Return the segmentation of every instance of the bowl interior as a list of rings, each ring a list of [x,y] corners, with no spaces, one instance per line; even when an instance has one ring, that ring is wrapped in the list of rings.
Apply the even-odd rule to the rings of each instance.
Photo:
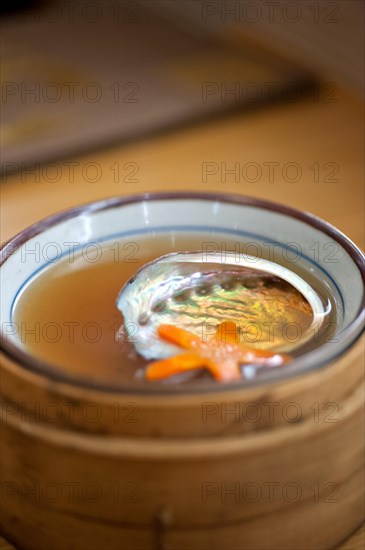
[[[211,260],[225,250],[227,241],[235,244],[238,253],[266,259],[283,265],[306,280],[315,281],[330,294],[336,311],[336,333],[330,341],[296,360],[295,364],[275,370],[262,370],[255,379],[244,383],[249,384],[287,376],[322,366],[345,350],[361,334],[363,319],[359,318],[364,298],[364,287],[362,275],[358,265],[361,261],[361,254],[352,243],[326,223],[314,217],[274,205],[241,197],[193,196],[182,195],[173,197],[157,195],[150,197],[138,197],[105,201],[54,216],[33,226],[16,237],[4,248],[1,275],[3,292],[0,308],[2,323],[2,343],[6,352],[14,356],[26,366],[62,379],[69,376],[54,366],[47,365],[30,356],[20,344],[18,331],[14,321],[14,311],[19,298],[34,278],[72,254],[88,249],[90,254],[120,239],[127,239],[137,244],[147,236],[157,241],[164,235],[170,243],[183,234],[195,237],[197,244]],[[89,385],[87,377],[80,380],[75,377],[74,382]],[[201,389],[212,387],[208,381]],[[165,249],[160,254],[172,251]],[[168,385],[168,392],[174,386]]]

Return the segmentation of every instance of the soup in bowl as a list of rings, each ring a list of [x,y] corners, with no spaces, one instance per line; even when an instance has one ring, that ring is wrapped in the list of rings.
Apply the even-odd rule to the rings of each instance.
[[[271,350],[272,356],[288,355],[289,361],[256,362],[238,354],[238,367],[225,383],[245,386],[288,377],[321,367],[345,351],[356,339],[362,330],[364,293],[361,271],[362,256],[359,250],[337,230],[312,215],[262,201],[238,196],[183,194],[156,194],[106,200],[55,215],[22,232],[3,248],[2,279],[5,291],[1,302],[2,342],[5,351],[31,369],[59,380],[90,386],[148,392],[210,390],[218,381],[211,369],[201,366],[168,371],[166,376],[148,377],[151,362],[169,356],[183,357],[190,349],[174,347],[159,336],[159,325],[178,327],[203,340],[212,342],[221,323],[234,323],[236,345],[256,353]],[[221,335],[219,354],[227,354],[226,337]],[[190,251],[195,255],[194,264],[184,259]],[[138,273],[140,285],[130,285]],[[156,264],[150,273],[143,266]],[[159,259],[167,255],[169,262]]]

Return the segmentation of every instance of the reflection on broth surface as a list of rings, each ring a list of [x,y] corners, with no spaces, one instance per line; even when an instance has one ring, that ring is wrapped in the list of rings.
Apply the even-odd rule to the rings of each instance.
[[[19,338],[27,351],[68,373],[114,384],[138,387],[142,385],[152,385],[143,377],[148,361],[136,353],[133,342],[138,338],[138,331],[128,334],[123,328],[123,318],[116,305],[116,299],[123,285],[146,263],[166,253],[184,250],[201,250],[206,241],[212,241],[212,235],[177,234],[146,235],[133,241],[119,241],[86,248],[49,266],[32,280],[20,295],[15,308],[14,321],[19,325]],[[259,278],[255,272],[255,277],[247,277],[246,284],[233,291],[222,284],[221,293],[231,293],[230,309],[236,300],[237,308],[234,321],[239,325],[241,341],[256,348],[270,348],[279,350],[293,342],[297,345],[290,353],[294,355],[307,351],[319,345],[326,336],[326,329],[330,323],[330,314],[318,333],[300,347],[300,335],[306,331],[312,322],[312,311],[306,299],[288,283],[265,273]],[[210,375],[204,371],[195,371],[183,376],[151,384],[155,386],[178,381],[183,384],[210,380]],[[317,282],[309,281],[324,300],[329,299]],[[225,239],[226,250],[234,250],[237,239]],[[205,300],[208,304],[210,297],[198,292],[196,300]],[[194,308],[194,300],[190,295],[189,307]],[[178,307],[178,297],[174,307]]]

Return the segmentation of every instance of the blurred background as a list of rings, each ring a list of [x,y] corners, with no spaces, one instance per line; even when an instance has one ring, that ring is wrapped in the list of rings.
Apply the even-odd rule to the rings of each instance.
[[[246,1],[67,0],[19,1],[2,2],[1,65],[1,155],[2,241],[46,215],[74,205],[109,196],[163,190],[225,191],[263,197],[313,212],[336,224],[362,247],[363,243],[363,182],[364,4],[362,0]]]
[[[316,100],[335,101],[342,86],[359,95],[363,94],[363,1],[353,0],[336,2],[198,1],[122,1],[110,0],[91,2],[87,0],[28,2],[5,2],[2,36],[2,170],[9,174],[34,163],[52,161],[119,141],[129,141],[162,130],[241,107],[251,109],[273,101],[295,102],[309,94]]]

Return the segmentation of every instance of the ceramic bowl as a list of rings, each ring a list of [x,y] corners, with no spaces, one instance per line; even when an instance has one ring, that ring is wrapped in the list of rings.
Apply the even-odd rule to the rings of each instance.
[[[13,318],[14,308],[22,292],[35,277],[70,253],[70,242],[74,253],[90,244],[102,245],[120,238],[128,238],[136,242],[148,234],[158,239],[161,234],[168,234],[171,240],[178,233],[194,233],[198,240],[200,235],[210,236],[207,245],[210,259],[220,254],[226,238],[237,241],[242,253],[282,264],[305,280],[306,276],[318,281],[332,297],[336,320],[327,342],[309,353],[303,355],[294,362],[279,369],[263,369],[251,380],[245,380],[243,384],[254,384],[291,377],[315,369],[321,368],[345,352],[358,338],[364,327],[364,257],[360,250],[342,233],[326,222],[308,213],[254,198],[230,195],[179,193],[158,193],[108,199],[59,213],[37,223],[17,235],[2,250],[1,276],[3,292],[0,308],[2,322],[1,331],[1,344],[5,352],[25,367],[53,378],[87,386],[95,383],[85,378],[71,377],[60,370],[33,357],[22,348]],[[169,385],[166,391],[174,391],[174,385]],[[199,386],[199,391],[204,391],[204,384]],[[101,379],[101,387],[106,385]]]

